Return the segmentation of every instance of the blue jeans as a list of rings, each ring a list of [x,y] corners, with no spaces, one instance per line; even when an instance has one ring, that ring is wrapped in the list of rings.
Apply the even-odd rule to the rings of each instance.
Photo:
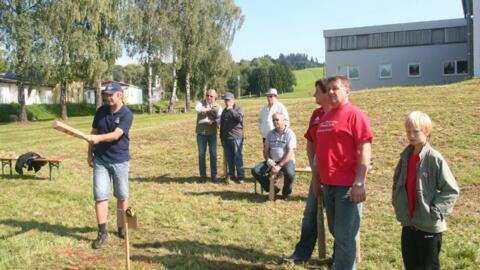
[[[290,160],[282,167],[281,172],[283,172],[284,178],[284,185],[281,193],[285,196],[291,195],[293,188],[293,184],[295,176],[295,166],[294,161]],[[267,192],[269,191],[269,187],[270,183],[269,178],[265,173],[268,168],[264,163],[260,164],[251,169],[252,174],[256,180],[258,180],[263,189]]]
[[[317,234],[317,199],[314,195],[312,190],[312,186],[310,186],[305,208],[304,210],[302,222],[301,234],[299,242],[295,245],[295,250],[292,256],[300,260],[306,261],[310,258],[312,254],[316,244]]]
[[[228,174],[231,177],[238,177],[238,179],[244,179],[245,175],[243,167],[243,157],[242,153],[243,145],[243,138],[241,139],[229,139],[222,141],[226,160],[227,160]],[[236,172],[238,174],[235,174],[235,170]]]
[[[208,144],[209,149],[210,159],[210,163],[211,177],[216,177],[217,175],[217,135],[197,135],[198,154],[199,164],[199,171],[201,177],[206,177],[206,149]]]
[[[128,175],[129,169],[129,162],[127,161],[120,163],[115,163],[113,164],[107,163],[102,160],[98,158],[94,158],[93,165],[93,192],[95,201],[103,201],[109,199],[110,189],[110,182],[112,179],[114,190],[114,196],[119,200],[124,200],[128,199],[129,187]]]
[[[333,263],[336,270],[352,270],[356,269],[356,241],[359,234],[362,208],[362,204],[352,203],[347,195],[347,193],[350,187],[346,186],[338,186],[324,185],[323,191],[327,218],[329,230],[334,238],[334,254],[335,254]]]

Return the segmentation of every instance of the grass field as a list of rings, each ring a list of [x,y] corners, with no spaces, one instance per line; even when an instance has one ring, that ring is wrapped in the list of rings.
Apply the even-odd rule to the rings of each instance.
[[[301,70],[297,70],[293,71],[297,81],[297,85],[294,87],[294,91],[281,95],[283,99],[284,98],[304,98],[313,96],[314,85],[315,81],[320,78],[324,77],[324,70],[322,66],[318,68],[310,68]]]
[[[282,257],[290,255],[299,237],[302,214],[308,189],[308,176],[300,174],[296,181],[292,201],[268,202],[267,195],[254,194],[252,182],[242,184],[202,183],[198,181],[197,155],[194,131],[194,113],[163,115],[136,115],[131,132],[131,145],[130,202],[139,215],[140,228],[131,233],[131,256],[133,269],[327,269],[325,262],[315,259],[304,265],[290,267],[277,264]],[[399,154],[406,144],[403,129],[403,119],[408,112],[420,109],[428,113],[434,122],[432,145],[444,155],[460,185],[461,194],[453,214],[448,219],[449,229],[444,235],[441,257],[443,269],[477,269],[480,264],[480,128],[480,79],[450,85],[401,88],[387,88],[353,93],[351,101],[369,114],[374,133],[373,154],[376,165],[368,177],[367,194],[362,223],[362,262],[357,269],[401,269],[400,240],[400,227],[396,221],[390,201],[392,175]],[[20,154],[32,151],[48,156],[60,156],[64,158],[59,176],[54,181],[47,181],[48,169],[44,168],[36,174],[28,171],[26,177],[2,176],[0,183],[0,269],[120,269],[124,267],[123,242],[113,235],[116,230],[114,214],[108,218],[110,237],[106,249],[92,250],[89,244],[97,236],[92,196],[91,172],[86,162],[87,143],[52,130],[49,121],[24,124],[0,124],[0,155]],[[261,160],[261,140],[257,130],[258,113],[265,102],[264,98],[237,101],[245,108],[246,140],[244,150],[245,164],[253,164]],[[313,98],[309,97],[288,99],[282,95],[282,100],[288,108],[299,143],[296,155],[298,167],[306,165],[304,132],[311,112],[315,107]],[[92,117],[76,117],[69,120],[69,124],[88,133]],[[223,157],[219,150],[219,174],[224,173],[220,165]],[[113,199],[110,204],[111,213],[116,212]],[[328,253],[331,254],[331,239],[328,235]]]

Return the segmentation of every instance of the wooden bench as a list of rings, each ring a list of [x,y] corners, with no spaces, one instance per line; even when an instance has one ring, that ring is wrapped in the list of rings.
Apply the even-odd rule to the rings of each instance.
[[[59,158],[54,158],[40,157],[42,158],[38,158],[31,161],[33,163],[48,163],[49,171],[49,180],[52,180],[52,168],[56,168],[57,170],[57,176],[60,172],[60,164],[63,160]],[[9,166],[10,175],[12,175],[13,161],[15,161],[18,159],[15,157],[0,157],[0,159],[2,167],[2,175],[5,175],[4,170],[5,166]]]
[[[274,188],[276,183],[282,180],[283,180],[283,175],[281,176],[277,179],[276,175],[271,175],[269,179],[270,180],[269,193],[269,200],[274,200],[275,194]],[[300,168],[296,167],[295,170],[296,173],[308,173],[312,172],[310,167]],[[258,195],[257,186],[257,181],[258,180],[254,179],[254,193]],[[250,170],[256,166],[254,165],[252,166],[245,166],[242,168]],[[263,190],[260,185],[260,191],[263,195]]]
[[[10,175],[12,175],[12,163],[14,160],[15,162],[17,158],[15,157],[0,157],[1,164],[2,168],[2,175],[4,175],[4,170],[5,166],[9,166],[10,170]]]

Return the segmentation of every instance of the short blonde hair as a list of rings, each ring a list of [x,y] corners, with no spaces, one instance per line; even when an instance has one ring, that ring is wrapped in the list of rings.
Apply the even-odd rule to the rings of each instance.
[[[429,138],[430,138],[432,130],[432,122],[430,118],[426,113],[419,111],[414,111],[409,114],[408,115],[405,120],[405,127],[408,128],[406,127],[412,128],[416,130],[420,130]]]

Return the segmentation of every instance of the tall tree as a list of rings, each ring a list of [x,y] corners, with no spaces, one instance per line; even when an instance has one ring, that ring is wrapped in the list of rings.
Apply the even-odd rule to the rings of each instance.
[[[89,80],[96,90],[96,108],[100,107],[102,102],[101,91],[101,82],[107,75],[112,73],[115,61],[121,55],[120,38],[120,31],[122,24],[121,18],[122,16],[120,1],[112,0],[93,0],[87,7],[85,17],[85,25],[88,31],[87,35],[91,37],[91,43],[85,44],[87,47],[84,61],[84,70]]]
[[[92,44],[96,44],[97,32],[93,30],[92,23],[88,19],[94,9],[96,2],[88,0],[59,0],[51,2],[48,10],[49,12],[44,14],[44,18],[47,22],[50,30],[49,47],[51,54],[52,79],[60,84],[60,96],[61,118],[65,120],[68,118],[67,111],[67,88],[74,80],[79,79],[83,80],[88,78],[85,67],[92,54]]]
[[[28,75],[34,68],[36,57],[39,51],[38,48],[40,43],[41,37],[37,30],[40,29],[37,24],[42,23],[38,18],[38,14],[42,12],[44,5],[49,1],[43,0],[13,0],[9,1],[2,1],[0,4],[0,39],[6,46],[13,69],[19,81],[17,86],[18,90],[18,102],[20,106],[19,113],[19,121],[23,122],[27,121],[25,89],[27,82]],[[30,83],[30,92],[31,90],[31,81]]]
[[[231,45],[235,34],[243,22],[243,18],[240,8],[237,7],[232,0],[184,0],[180,2],[179,16],[180,18],[180,28],[184,30],[180,34],[181,46],[180,53],[182,61],[182,68],[185,74],[185,105],[187,112],[190,108],[191,90],[191,80],[195,70],[204,62],[203,66],[210,64],[211,65],[218,63],[219,57],[225,57],[224,49],[215,49],[215,45],[219,45],[226,49]],[[210,80],[209,75],[204,75],[206,81]],[[211,72],[211,76],[215,76],[215,72]],[[201,87],[205,88],[206,84]]]
[[[142,60],[146,67],[147,88],[148,106],[148,114],[153,112],[152,86],[153,80],[153,65],[161,59],[164,54],[163,50],[168,46],[168,39],[164,37],[166,24],[169,17],[169,8],[171,1],[167,0],[163,1],[153,0],[126,0],[126,22],[127,27],[124,36],[128,51],[131,56],[136,55],[140,55]]]
[[[7,71],[7,61],[6,54],[1,48],[0,51],[0,73],[3,73]]]

